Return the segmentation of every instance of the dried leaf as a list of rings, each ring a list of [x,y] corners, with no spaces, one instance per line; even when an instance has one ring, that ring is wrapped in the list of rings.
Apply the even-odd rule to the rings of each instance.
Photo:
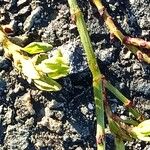
[[[28,78],[31,79],[39,79],[40,78],[39,74],[35,68],[31,60],[21,60],[22,73]]]

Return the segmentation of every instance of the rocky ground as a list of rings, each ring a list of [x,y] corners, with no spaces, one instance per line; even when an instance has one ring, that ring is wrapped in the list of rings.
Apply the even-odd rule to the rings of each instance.
[[[0,46],[0,150],[34,150],[38,149],[43,150],[92,150],[96,149],[95,138],[95,118],[91,82],[91,75],[87,65],[76,27],[71,21],[70,17],[69,8],[66,0],[0,0],[0,25],[8,24],[12,27],[14,32],[10,36],[12,41],[22,46],[34,41],[41,41],[50,43],[55,47],[62,46],[64,50],[64,55],[70,59],[70,75],[58,81],[62,84],[63,88],[60,92],[42,92],[37,90],[34,86],[29,84],[14,68],[10,60],[3,57],[3,48]],[[135,56],[127,51],[117,40],[110,42],[109,33],[98,14],[96,8],[91,4],[89,0],[77,0],[83,11],[93,45],[101,70],[106,75],[107,79],[128,97],[134,101],[138,109],[150,119],[150,66],[145,63],[139,62]],[[140,37],[144,39],[150,40],[150,4],[149,0],[102,0],[119,28],[127,35],[131,35],[135,37]],[[146,143],[141,141],[126,142],[126,149],[133,150],[150,150],[150,143]],[[108,95],[113,111],[121,115],[128,114],[124,108],[109,92]],[[112,150],[114,146],[112,136],[107,135],[107,149]]]

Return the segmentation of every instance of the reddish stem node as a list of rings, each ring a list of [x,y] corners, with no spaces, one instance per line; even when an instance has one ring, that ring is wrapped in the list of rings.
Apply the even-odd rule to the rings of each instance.
[[[76,24],[76,17],[73,13],[71,16],[71,22],[72,24]]]
[[[96,141],[98,145],[99,143],[99,145],[104,143],[104,140],[105,136],[104,135],[100,135],[96,137]]]
[[[144,57],[143,59],[143,55],[141,51],[137,51],[136,54],[139,61],[143,61]]]
[[[125,36],[123,40],[123,43],[126,44],[131,44],[135,46],[142,47],[143,48],[150,49],[150,42],[144,40],[139,38],[134,38],[127,36]]]
[[[129,36],[125,36],[123,39],[123,43],[126,44],[131,44],[130,39],[130,37]]]
[[[128,100],[128,103],[124,103],[124,106],[127,108],[133,108],[134,105],[132,101]]]
[[[142,47],[146,47],[146,41],[142,40],[144,41],[141,41],[140,46]]]
[[[115,37],[114,33],[110,33],[110,42],[112,43],[114,41]]]
[[[102,8],[98,10],[101,17],[102,15],[103,17],[104,12],[106,8],[104,7],[102,7]]]

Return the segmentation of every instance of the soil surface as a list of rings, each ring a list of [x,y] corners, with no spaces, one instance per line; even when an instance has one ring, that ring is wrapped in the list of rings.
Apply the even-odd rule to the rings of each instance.
[[[0,0],[0,25],[10,24],[14,32],[10,35],[11,40],[20,45],[24,46],[33,41],[41,41],[50,43],[56,48],[60,46],[64,48],[64,55],[70,60],[70,75],[58,81],[64,88],[58,92],[44,92],[40,91],[26,81],[21,74],[14,69],[12,62],[3,56],[3,48],[0,46],[0,150],[86,150],[96,150],[95,131],[95,110],[93,100],[93,95],[91,83],[92,79],[91,74],[88,68],[84,52],[82,48],[76,27],[71,20],[68,4],[66,0]],[[136,107],[148,118],[150,118],[150,66],[145,63],[139,61],[134,55],[127,51],[123,45],[117,39],[111,42],[109,32],[104,24],[102,19],[98,14],[97,10],[89,0],[78,0],[78,3],[83,12],[92,42],[93,46],[100,68],[107,79],[121,91],[125,96],[134,101]],[[150,40],[150,4],[149,0],[103,0],[103,4],[107,7],[108,11],[121,31],[127,35],[138,37],[145,39]],[[120,102],[110,93],[108,93],[109,100],[112,107],[113,112],[121,116],[129,115]],[[138,141],[126,142],[126,149],[131,150],[150,150],[150,144],[137,140]],[[107,136],[107,150],[114,150],[113,136],[109,134]]]

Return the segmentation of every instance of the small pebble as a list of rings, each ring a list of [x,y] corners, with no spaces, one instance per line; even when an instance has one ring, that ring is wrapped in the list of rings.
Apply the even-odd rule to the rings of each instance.
[[[124,55],[123,59],[125,60],[129,60],[131,57],[131,51],[129,51]]]
[[[17,5],[18,7],[26,3],[28,0],[18,0],[17,3]]]
[[[92,110],[94,109],[93,104],[89,103],[88,106],[89,109]]]
[[[136,70],[140,70],[141,66],[140,68],[140,64],[135,63],[134,65],[133,63],[133,70],[135,71]]]

